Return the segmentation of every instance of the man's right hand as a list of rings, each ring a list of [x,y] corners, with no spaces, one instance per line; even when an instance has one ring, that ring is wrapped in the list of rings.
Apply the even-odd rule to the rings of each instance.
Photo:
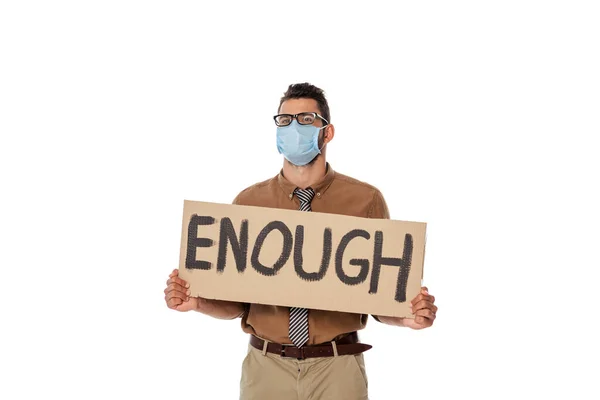
[[[189,284],[178,276],[178,270],[174,269],[166,283],[168,284],[165,290],[164,289],[166,305],[170,308],[179,311],[184,312],[192,310],[198,310],[199,302],[199,298],[195,297],[190,297]]]

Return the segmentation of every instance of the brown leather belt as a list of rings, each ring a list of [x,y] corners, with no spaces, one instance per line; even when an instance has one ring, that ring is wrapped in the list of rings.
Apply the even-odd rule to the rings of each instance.
[[[302,359],[318,357],[329,357],[334,356],[334,346],[330,341],[322,344],[305,346],[299,348],[289,345],[283,345],[276,343],[268,342],[266,350],[267,352],[285,357],[295,358],[300,360]],[[359,354],[372,348],[371,345],[360,343],[357,332],[353,332],[348,335],[336,341],[335,340],[338,355],[342,355]],[[257,349],[262,351],[264,346],[264,341],[256,336],[251,335],[250,340],[250,344]]]

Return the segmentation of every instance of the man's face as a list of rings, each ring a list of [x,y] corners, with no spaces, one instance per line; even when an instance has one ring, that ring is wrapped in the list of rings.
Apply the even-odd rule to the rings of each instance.
[[[298,114],[304,112],[312,112],[317,113],[321,116],[321,112],[319,109],[317,101],[313,99],[305,98],[301,98],[299,99],[290,99],[283,102],[279,110],[279,114],[289,114],[293,115]],[[320,131],[318,141],[319,148],[323,148],[324,133],[327,128]],[[325,124],[323,120],[319,118],[316,118],[312,125],[319,127],[321,127]],[[317,157],[308,164],[312,164]]]

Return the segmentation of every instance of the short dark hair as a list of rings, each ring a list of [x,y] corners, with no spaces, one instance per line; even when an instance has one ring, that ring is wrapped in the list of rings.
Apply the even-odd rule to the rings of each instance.
[[[286,91],[280,101],[279,110],[284,101],[291,99],[307,98],[314,99],[317,103],[321,116],[329,123],[331,123],[329,106],[323,90],[309,83],[299,83],[295,84],[291,84]]]

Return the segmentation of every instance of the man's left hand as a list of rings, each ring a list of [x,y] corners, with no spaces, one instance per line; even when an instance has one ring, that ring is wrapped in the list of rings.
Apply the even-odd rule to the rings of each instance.
[[[414,319],[404,318],[403,321],[403,325],[416,330],[431,327],[435,319],[438,307],[434,305],[435,297],[429,294],[427,287],[422,287],[420,292],[411,302],[411,312],[415,315]]]

